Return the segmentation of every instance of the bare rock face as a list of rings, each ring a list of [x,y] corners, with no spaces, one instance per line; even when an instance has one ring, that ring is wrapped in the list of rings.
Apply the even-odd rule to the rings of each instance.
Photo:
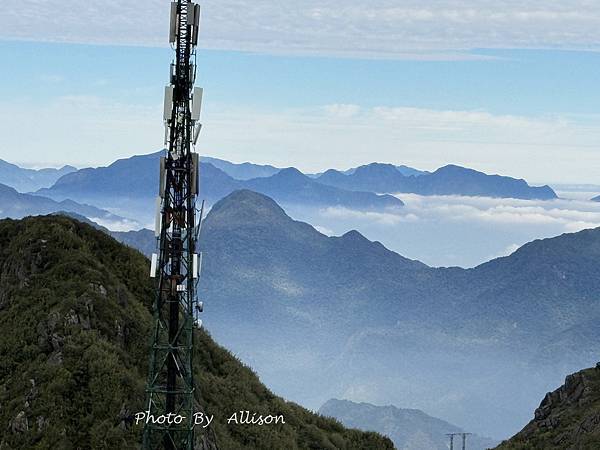
[[[509,440],[501,444],[497,449],[541,449],[580,450],[600,448],[600,363],[593,368],[584,370],[566,377],[564,385],[552,392],[547,393],[540,405],[535,411],[534,418],[522,431]]]
[[[38,416],[37,419],[36,424],[37,422],[37,428],[38,432],[42,432],[48,425],[49,423],[49,419],[43,416]]]
[[[24,411],[20,411],[15,418],[11,421],[10,426],[12,433],[21,433],[29,431],[29,425],[28,420]]]

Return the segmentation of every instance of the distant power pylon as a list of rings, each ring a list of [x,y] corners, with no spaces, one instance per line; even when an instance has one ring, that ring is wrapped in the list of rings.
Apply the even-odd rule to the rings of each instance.
[[[462,450],[466,450],[466,440],[467,436],[471,435],[473,433],[466,433],[462,432],[464,433],[450,433],[446,434],[450,439],[450,450],[454,450],[454,437],[457,436],[461,436],[462,438]]]
[[[471,435],[471,433],[461,433],[462,439],[462,450],[466,450],[466,439],[468,435]]]

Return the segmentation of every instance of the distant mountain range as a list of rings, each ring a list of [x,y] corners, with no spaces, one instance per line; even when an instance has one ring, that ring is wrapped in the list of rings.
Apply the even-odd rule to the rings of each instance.
[[[80,204],[71,200],[56,201],[52,199],[36,195],[19,193],[13,188],[0,183],[0,218],[14,218],[16,219],[31,215],[41,215],[63,211],[73,212],[89,218],[97,222],[110,223],[121,223],[126,220],[109,212],[96,207],[85,204]]]
[[[470,169],[454,165],[448,165],[438,169],[432,173],[422,173],[418,176],[401,172],[397,167],[390,164],[373,163],[355,169],[352,173],[345,173],[331,169],[316,178],[319,182],[345,189],[366,191],[382,193],[413,193],[423,195],[448,195],[481,196],[503,198],[529,199],[548,200],[557,198],[556,194],[549,186],[535,187],[529,186],[526,181],[497,175],[489,175]]]
[[[201,156],[201,162],[208,163],[221,170],[233,178],[240,180],[246,180],[263,177],[269,177],[276,174],[283,169],[268,165],[260,165],[247,162],[243,163],[233,163],[222,159],[205,156]]]
[[[449,440],[447,433],[461,433],[465,431],[460,428],[442,420],[430,416],[419,410],[413,409],[401,409],[394,406],[377,406],[367,403],[357,403],[346,400],[330,399],[318,410],[319,414],[338,419],[347,427],[378,432],[390,438],[397,449],[406,450],[448,450]],[[467,440],[468,450],[484,450],[494,447],[498,442],[475,435],[469,435]],[[460,436],[456,436],[454,444],[457,449],[461,448]]]
[[[560,450],[598,449],[600,445],[600,423],[599,419],[600,411],[600,363],[593,368],[580,371],[566,377],[564,384],[553,392],[547,393],[539,407],[535,411],[534,418],[516,435],[499,446],[497,450],[525,450],[529,449]]]
[[[201,197],[211,205],[235,190],[248,189],[270,196],[283,206],[300,208],[305,207],[319,208],[338,207],[362,211],[398,211],[403,204],[401,200],[389,194],[402,193],[414,193],[422,195],[452,195],[502,197],[526,199],[553,199],[557,196],[549,186],[531,187],[525,181],[496,175],[489,175],[459,166],[446,166],[431,173],[400,165],[374,163],[340,172],[332,169],[321,174],[306,175],[294,168],[285,168],[247,163],[238,164],[216,158],[203,157],[201,165]],[[138,220],[149,225],[153,218],[153,202],[158,190],[158,159],[164,152],[119,159],[106,167],[76,169],[70,166],[59,169],[28,170],[0,161],[0,184],[4,178],[7,184],[18,189],[35,190],[35,194],[61,201],[68,199],[110,210],[116,214]]]
[[[47,168],[37,170],[33,169],[25,169],[0,159],[0,184],[4,184],[12,187],[21,192],[29,192],[37,190],[41,188],[52,186],[59,178],[66,174],[76,171],[77,169],[74,167],[66,165],[59,169]]]
[[[52,187],[38,190],[37,194],[60,200],[68,198],[112,209],[123,215],[132,214],[149,222],[154,214],[152,210],[153,200],[158,194],[158,160],[162,152],[119,160],[106,167],[83,169],[60,178]],[[390,195],[378,195],[373,193],[351,191],[321,184],[292,168],[280,170],[271,176],[238,181],[206,161],[200,165],[201,179],[201,197],[211,204],[238,189],[251,189],[271,196],[281,203],[321,207],[341,206],[361,210],[387,210],[401,207],[403,203],[398,199]]]
[[[404,165],[394,165],[395,169],[399,171],[402,175],[407,176],[419,176],[431,173],[429,172],[420,170]],[[350,175],[354,173],[358,169],[365,166],[358,166],[360,167],[355,167],[345,170],[339,172],[345,175]],[[317,178],[324,174],[322,172],[321,173],[311,174],[307,175],[316,178]]]

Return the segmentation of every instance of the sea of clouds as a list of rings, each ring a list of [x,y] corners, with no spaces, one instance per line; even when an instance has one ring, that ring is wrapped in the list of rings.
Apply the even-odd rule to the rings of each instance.
[[[559,191],[560,199],[546,201],[454,196],[424,196],[413,194],[396,194],[405,204],[402,213],[384,212],[366,212],[337,207],[314,210],[292,208],[289,212],[295,218],[307,221],[323,234],[340,235],[354,228],[370,239],[380,241],[388,248],[412,259],[416,259],[433,266],[450,266],[473,267],[494,258],[509,255],[523,245],[535,239],[546,238],[600,226],[600,203],[589,201],[597,191]]]

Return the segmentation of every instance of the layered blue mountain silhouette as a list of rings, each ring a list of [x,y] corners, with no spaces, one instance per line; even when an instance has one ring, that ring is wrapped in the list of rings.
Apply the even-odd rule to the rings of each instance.
[[[248,180],[253,178],[268,177],[274,175],[282,169],[269,165],[260,165],[247,162],[243,163],[233,163],[222,159],[205,156],[202,156],[202,161],[211,164],[215,167],[223,171],[233,178],[240,180]]]
[[[503,197],[526,199],[553,199],[557,196],[549,186],[537,187],[529,186],[525,181],[496,175],[490,175],[457,166],[447,166],[430,173],[404,166],[374,163],[343,172],[331,170],[317,176],[308,176],[293,168],[282,169],[270,166],[247,163],[237,164],[214,158],[206,157],[201,164],[201,181],[202,197],[212,204],[237,189],[249,189],[268,195],[284,206],[296,205],[322,207],[341,207],[358,210],[382,211],[402,207],[402,201],[388,194],[405,192],[426,195],[453,195]],[[133,214],[147,221],[151,219],[151,199],[156,196],[158,183],[157,160],[162,152],[118,160],[107,167],[81,169],[61,177],[50,187],[40,189],[35,193],[58,200],[70,199],[112,209],[122,215]]]
[[[137,156],[117,161],[107,167],[91,168],[83,169],[60,178],[52,187],[38,190],[37,194],[57,199],[69,198],[78,201],[93,203],[102,207],[109,207],[123,213],[132,212],[148,219],[148,214],[153,215],[150,200],[156,197],[158,190],[158,159],[163,152],[158,152],[153,154]],[[279,170],[272,176],[247,180],[237,180],[208,162],[203,162],[200,167],[201,175],[201,195],[210,205],[237,189],[251,189],[271,196],[283,204],[290,203],[322,207],[339,206],[361,210],[384,210],[402,207],[403,203],[398,199],[390,195],[378,195],[374,193],[351,191],[319,183],[293,168]]]
[[[22,168],[14,164],[12,164],[0,159],[0,183],[10,186],[14,188],[21,193],[34,191],[42,188],[51,186],[61,177],[66,174],[77,170],[75,167],[66,165],[59,169],[50,168],[38,169],[40,170]]]
[[[409,167],[375,163],[341,172],[332,170],[316,175],[305,175],[294,168],[281,169],[273,166],[248,163],[237,164],[217,158],[204,157],[201,166],[201,183],[202,197],[210,206],[235,190],[248,189],[270,196],[285,207],[341,207],[353,210],[399,212],[404,203],[390,193],[411,192],[427,195],[474,195],[536,199],[556,199],[556,194],[548,187],[531,187],[523,180],[516,180],[508,177],[492,176],[456,166],[448,166],[431,173]],[[21,192],[34,191],[36,195],[49,198],[59,202],[70,200],[108,210],[114,214],[148,224],[152,221],[153,200],[157,193],[157,160],[163,152],[158,152],[118,160],[106,167],[76,169],[70,165],[59,169],[25,169],[0,160],[0,182]],[[28,208],[26,214],[45,213],[55,208]],[[82,208],[57,207],[82,214]]]
[[[372,163],[355,169],[352,173],[345,173],[331,169],[319,176],[316,180],[322,183],[350,190],[360,190],[384,193],[412,193],[424,195],[454,195],[547,200],[557,198],[556,194],[549,186],[535,187],[529,186],[525,180],[496,175],[489,175],[470,169],[454,165],[448,165],[438,169],[432,173],[422,173],[417,176],[400,170],[396,166],[389,164]]]
[[[15,189],[6,185],[0,184],[0,218],[9,218],[18,219],[27,216],[48,214],[63,211],[69,211],[92,219],[98,221],[110,222],[114,223],[123,221],[124,219],[105,210],[85,204],[81,204],[71,200],[56,201],[52,199],[40,196],[20,193]]]

